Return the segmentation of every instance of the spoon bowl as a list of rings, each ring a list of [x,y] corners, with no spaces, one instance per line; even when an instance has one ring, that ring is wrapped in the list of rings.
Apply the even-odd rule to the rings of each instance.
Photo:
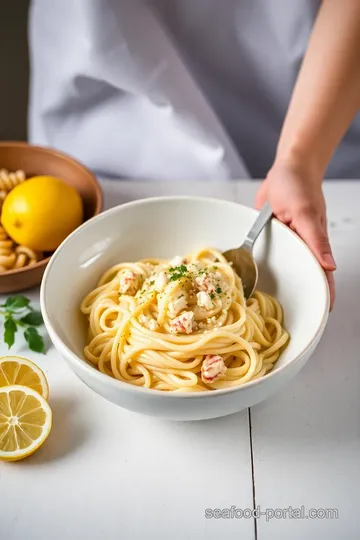
[[[273,214],[270,206],[267,202],[260,212],[248,234],[242,246],[239,248],[229,250],[223,253],[224,256],[232,266],[237,275],[241,278],[245,297],[247,299],[251,297],[256,287],[258,280],[258,268],[253,255],[253,247],[256,240],[261,232],[270,220]]]
[[[245,297],[247,299],[251,297],[256,287],[258,279],[258,268],[252,254],[248,249],[243,247],[229,250],[223,254],[228,261],[232,263],[232,267],[238,276],[241,278]]]

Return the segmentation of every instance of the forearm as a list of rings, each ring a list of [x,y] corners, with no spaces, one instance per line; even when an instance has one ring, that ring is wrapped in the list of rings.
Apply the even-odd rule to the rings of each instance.
[[[307,167],[317,178],[322,178],[333,153],[360,107],[360,0],[323,0],[309,43],[308,49],[303,62],[293,94],[278,145],[277,159],[288,161]]]

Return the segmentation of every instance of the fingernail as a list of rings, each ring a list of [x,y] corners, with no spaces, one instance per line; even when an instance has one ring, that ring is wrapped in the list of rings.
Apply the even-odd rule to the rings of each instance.
[[[336,270],[336,263],[332,255],[330,254],[324,254],[323,259],[325,263],[329,266],[334,267]]]

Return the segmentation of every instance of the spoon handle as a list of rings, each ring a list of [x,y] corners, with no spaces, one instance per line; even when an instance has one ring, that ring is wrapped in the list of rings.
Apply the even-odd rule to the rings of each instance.
[[[242,247],[252,252],[253,246],[256,240],[263,229],[272,217],[273,213],[271,208],[268,202],[266,202],[249,232],[246,238]]]

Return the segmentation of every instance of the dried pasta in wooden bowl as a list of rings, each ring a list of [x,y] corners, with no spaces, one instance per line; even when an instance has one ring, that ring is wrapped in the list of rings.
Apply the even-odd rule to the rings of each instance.
[[[0,205],[1,225],[6,229],[0,231],[0,294],[6,294],[18,292],[40,285],[45,270],[53,251],[53,246],[31,242],[30,238],[36,227],[28,224],[37,222],[39,216],[38,231],[50,236],[51,223],[56,223],[57,219],[41,221],[41,205],[45,205],[44,210],[48,210],[45,198],[34,194],[30,198],[34,203],[31,208],[26,202],[29,219],[26,223],[28,228],[19,231],[23,234],[16,235],[18,226],[14,227],[14,220],[8,219],[11,207],[15,206],[14,214],[17,214],[16,208],[19,200],[28,201],[31,190],[28,181],[37,177],[46,177],[60,180],[67,184],[77,191],[81,198],[83,210],[83,222],[101,213],[103,200],[101,188],[97,179],[89,169],[71,157],[55,149],[32,145],[26,142],[0,141]],[[28,249],[28,246],[43,253],[38,253]]]
[[[18,185],[22,183],[26,180],[26,176],[23,170],[18,170],[15,172],[10,172],[5,169],[0,169],[0,209],[1,209],[4,201],[9,192]]]
[[[25,267],[34,264],[43,258],[43,253],[36,252],[25,246],[17,245],[13,242],[7,234],[4,228],[0,225],[0,272],[4,272]]]
[[[3,226],[0,225],[0,273],[18,269],[32,265],[44,258],[43,253],[34,251],[31,249],[25,246],[15,244],[9,236]],[[26,181],[26,176],[23,170],[18,170],[15,172],[10,172],[5,169],[0,169],[0,210],[1,210],[3,202],[10,191],[20,184]]]

